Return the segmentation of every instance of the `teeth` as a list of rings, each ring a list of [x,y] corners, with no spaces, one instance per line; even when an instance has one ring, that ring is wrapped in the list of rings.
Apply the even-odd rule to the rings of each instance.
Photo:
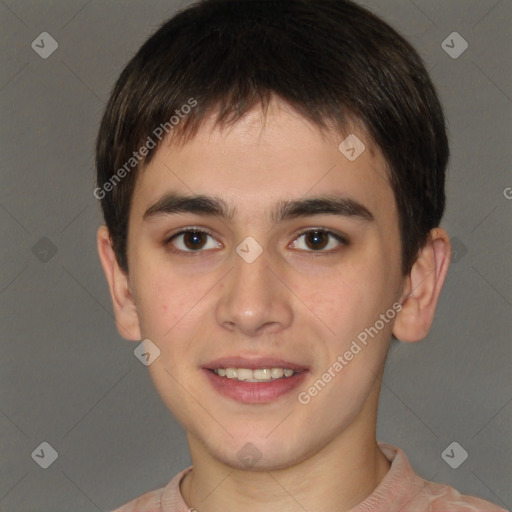
[[[283,376],[284,372],[284,370],[280,368],[273,368],[269,371],[271,371],[271,374],[272,378],[279,378]]]
[[[222,377],[226,377],[232,379],[236,379],[240,381],[257,382],[264,382],[285,377],[285,378],[290,377],[298,372],[291,369],[275,368],[271,368],[255,369],[255,370],[243,368],[219,368],[214,370],[216,374]]]
[[[252,370],[252,378],[260,380],[269,380],[272,378],[271,371],[270,369],[255,369],[257,370]]]
[[[232,368],[227,368],[226,371],[226,377],[229,378],[237,378],[237,370]]]
[[[248,369],[239,368],[234,371],[236,372],[235,377],[239,380],[249,380],[253,378],[253,371],[250,369]]]

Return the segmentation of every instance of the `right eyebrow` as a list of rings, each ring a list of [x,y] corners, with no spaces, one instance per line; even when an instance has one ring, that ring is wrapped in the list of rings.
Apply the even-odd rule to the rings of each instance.
[[[145,211],[143,215],[143,221],[157,216],[174,214],[179,213],[191,213],[201,215],[217,216],[228,221],[232,219],[234,211],[230,209],[223,199],[216,197],[203,195],[191,196],[185,196],[172,193],[165,195]]]

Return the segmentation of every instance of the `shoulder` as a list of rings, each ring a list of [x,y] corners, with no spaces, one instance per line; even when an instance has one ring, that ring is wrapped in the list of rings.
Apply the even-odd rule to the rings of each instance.
[[[439,484],[430,482],[426,482],[426,488],[428,495],[430,509],[427,509],[432,512],[506,512],[504,509],[492,503],[476,497],[467,495],[463,495],[455,489],[447,485]]]
[[[379,443],[380,448],[391,464],[391,468],[376,490],[364,503],[365,507],[355,509],[354,512],[366,512],[370,510],[381,510],[407,512],[507,512],[506,510],[492,503],[473,496],[463,495],[455,489],[445,484],[427,481],[414,472],[404,452],[397,447],[386,443]]]
[[[163,488],[159,489],[148,492],[116,509],[112,512],[161,512],[161,499],[163,491]]]
[[[155,512],[184,511],[189,512],[194,509],[189,509],[183,500],[180,490],[180,483],[182,479],[192,468],[191,466],[177,473],[165,487],[148,492],[118,508],[111,512]]]

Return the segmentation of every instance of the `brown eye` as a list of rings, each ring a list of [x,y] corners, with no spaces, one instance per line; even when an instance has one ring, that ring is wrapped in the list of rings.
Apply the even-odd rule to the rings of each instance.
[[[173,236],[164,244],[168,246],[171,252],[180,253],[200,253],[205,252],[210,249],[220,248],[221,244],[210,234],[208,232],[196,229],[186,229],[188,230],[183,230]]]
[[[292,247],[308,252],[322,252],[326,253],[340,245],[348,245],[348,242],[342,237],[333,232],[322,229],[310,229],[301,233],[293,243]]]
[[[188,232],[183,235],[183,242],[185,246],[189,249],[193,250],[200,249],[204,246],[206,242],[207,234],[200,232]]]
[[[319,231],[312,231],[305,234],[306,245],[311,249],[317,250],[318,249],[323,249],[327,245],[329,240],[329,236],[327,233]]]

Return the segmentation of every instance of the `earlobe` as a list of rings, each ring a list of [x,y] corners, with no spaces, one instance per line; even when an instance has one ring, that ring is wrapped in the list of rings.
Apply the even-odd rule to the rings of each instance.
[[[140,329],[138,316],[135,304],[130,288],[127,274],[119,267],[112,244],[108,230],[106,226],[100,226],[97,232],[97,243],[100,260],[107,279],[112,300],[116,323],[119,333],[123,338],[136,341],[141,339]]]
[[[449,237],[443,228],[435,228],[430,231],[427,242],[420,252],[407,278],[402,297],[402,309],[396,318],[393,330],[393,335],[401,341],[410,342],[419,341],[426,337],[432,325],[437,304],[447,273],[451,257],[451,246]]]

